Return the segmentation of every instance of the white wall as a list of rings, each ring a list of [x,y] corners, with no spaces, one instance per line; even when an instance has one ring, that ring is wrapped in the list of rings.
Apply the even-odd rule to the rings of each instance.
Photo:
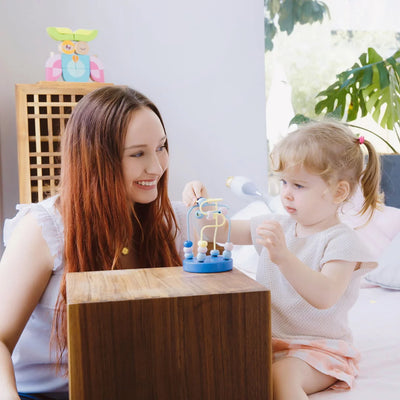
[[[223,197],[226,204],[230,204],[233,212],[244,205],[244,201],[237,198],[225,187],[225,179],[231,175],[246,175],[252,177],[262,190],[266,189],[267,161],[265,122],[263,15],[263,0],[129,0],[0,0],[0,122],[3,218],[13,216],[18,198],[18,183],[14,83],[34,83],[45,79],[44,65],[51,51],[56,52],[58,44],[45,33],[48,26],[94,29],[99,31],[97,38],[90,42],[90,53],[98,56],[104,64],[106,81],[118,84],[127,84],[145,93],[159,106],[165,121],[171,149],[170,194],[172,199],[179,199],[185,182],[195,178],[203,180],[208,186],[210,195]]]

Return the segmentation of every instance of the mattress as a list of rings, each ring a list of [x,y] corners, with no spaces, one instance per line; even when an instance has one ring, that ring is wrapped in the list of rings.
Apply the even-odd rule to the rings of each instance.
[[[352,389],[346,392],[327,390],[308,396],[312,400],[400,400],[400,291],[386,289],[364,283],[361,288],[359,298],[349,314],[349,320],[353,333],[355,345],[361,353],[360,370],[359,374]]]

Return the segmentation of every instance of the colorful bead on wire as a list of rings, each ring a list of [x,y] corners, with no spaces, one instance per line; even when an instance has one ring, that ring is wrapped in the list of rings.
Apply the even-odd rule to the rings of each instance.
[[[184,244],[184,253],[183,270],[190,272],[219,272],[231,270],[233,265],[232,256],[233,245],[230,241],[231,222],[227,215],[228,207],[218,204],[223,199],[211,199],[199,198],[196,205],[192,206],[188,211],[187,216],[187,239]],[[190,239],[190,215],[195,208],[195,217],[199,219],[205,218],[211,222],[202,227],[200,233],[200,239],[197,244],[197,256],[195,257],[193,251],[193,243]],[[221,257],[216,245],[217,229],[223,226],[228,222],[228,230],[227,241],[224,245],[224,250]],[[204,230],[210,228],[214,228],[213,247],[210,251],[210,255],[207,255],[208,247],[208,243],[204,238]],[[207,206],[207,210],[203,209]]]

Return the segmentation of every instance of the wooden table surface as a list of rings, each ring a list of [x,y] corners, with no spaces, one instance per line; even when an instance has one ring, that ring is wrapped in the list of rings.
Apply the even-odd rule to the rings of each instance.
[[[173,267],[169,268],[156,268],[124,270],[71,273],[67,275],[67,304],[87,303],[101,301],[116,301],[138,299],[166,297],[175,297],[196,295],[256,291],[266,291],[265,287],[244,274],[235,268],[231,271],[210,274],[206,274],[185,272],[182,267]]]

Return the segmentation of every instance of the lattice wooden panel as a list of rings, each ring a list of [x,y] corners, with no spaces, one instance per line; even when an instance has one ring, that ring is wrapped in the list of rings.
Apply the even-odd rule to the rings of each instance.
[[[40,82],[36,84],[16,84],[16,93],[17,134],[18,152],[19,180],[20,203],[37,202],[56,193],[56,189],[59,182],[60,170],[60,137],[64,130],[70,115],[77,102],[86,94],[99,87],[111,84],[97,83],[47,82]]]

